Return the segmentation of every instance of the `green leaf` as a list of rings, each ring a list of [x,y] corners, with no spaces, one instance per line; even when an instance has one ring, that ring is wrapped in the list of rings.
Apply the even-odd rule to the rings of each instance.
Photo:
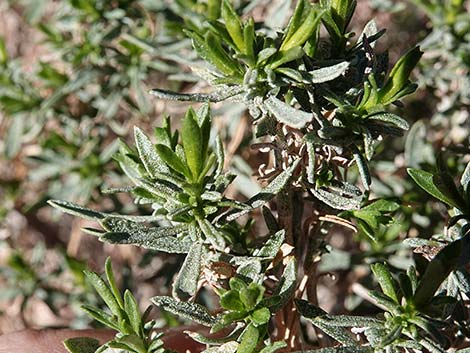
[[[284,64],[301,58],[304,54],[303,50],[298,45],[287,50],[278,51],[275,55],[270,58],[269,62],[266,66],[266,69],[269,69],[274,70],[280,66]],[[269,70],[264,70],[267,71]]]
[[[179,158],[177,154],[166,145],[159,144],[155,146],[157,152],[160,157],[170,168],[179,173],[187,177],[190,177],[190,173],[186,164]]]
[[[258,283],[264,275],[261,274],[262,268],[261,261],[257,258],[250,258],[240,261],[240,265],[237,269],[236,273],[240,275],[241,277],[251,281],[251,282]]]
[[[96,291],[104,301],[114,315],[121,319],[122,314],[122,310],[118,302],[110,289],[103,279],[100,278],[96,273],[88,271],[84,271],[85,275]]]
[[[183,300],[187,300],[191,297],[195,295],[198,287],[198,281],[200,276],[202,256],[203,254],[203,244],[200,242],[198,242],[191,247],[179,272],[174,283],[173,290],[173,295],[177,298]]]
[[[232,5],[231,1],[227,0],[223,0],[221,8],[221,15],[224,20],[226,28],[230,36],[240,52],[242,53],[246,53],[246,48],[244,38],[243,30],[241,21]]]
[[[361,210],[368,211],[387,212],[392,212],[396,211],[400,208],[400,204],[393,200],[385,199],[379,199],[371,201],[371,203],[366,206],[362,207]]]
[[[112,268],[112,265],[110,257],[107,257],[105,264],[105,271],[109,286],[116,300],[121,308],[124,308],[124,303],[121,297],[121,295],[116,283],[114,275]]]
[[[239,343],[235,341],[231,341],[231,342],[224,343],[223,345],[216,347],[212,347],[205,350],[204,353],[234,353],[236,352],[239,345]]]
[[[209,103],[204,103],[200,108],[197,113],[198,124],[199,124],[201,131],[201,155],[203,159],[203,163],[205,157],[207,153],[210,137],[211,129],[211,112]]]
[[[207,344],[214,345],[226,343],[230,341],[232,341],[238,338],[242,330],[243,329],[237,326],[233,331],[226,336],[225,336],[221,338],[208,338],[197,332],[185,331],[185,333],[191,337],[195,341],[203,344]]]
[[[323,15],[326,11],[318,11],[314,8],[308,3],[302,0],[303,4],[298,6],[297,8],[306,6],[306,16],[297,17],[295,12],[290,23],[289,24],[287,33],[281,45],[280,50],[283,51],[288,50],[296,46],[301,46],[315,33],[321,19]]]
[[[263,300],[262,304],[269,307],[272,312],[276,312],[282,308],[291,298],[295,291],[297,279],[297,266],[295,257],[290,256],[286,265],[283,272],[278,285],[271,296]]]
[[[258,53],[258,57],[257,60],[256,65],[259,66],[265,62],[269,59],[275,54],[277,53],[277,50],[274,48],[265,48]]]
[[[380,344],[381,347],[385,347],[390,345],[400,338],[403,328],[400,324],[396,324],[390,328],[389,329],[386,335],[381,339]]]
[[[142,329],[142,320],[139,308],[137,303],[134,297],[130,291],[126,290],[124,294],[124,308],[134,332],[139,335],[143,334]]]
[[[221,42],[219,37],[208,31],[205,35],[204,39],[205,41],[205,46],[208,51],[209,62],[213,64],[219,71],[228,76],[242,78],[242,71],[238,62],[231,58],[231,57],[222,46]]]
[[[400,129],[405,130],[405,131],[409,129],[409,125],[408,122],[399,116],[395,114],[386,112],[378,112],[380,113],[375,113],[366,117],[366,119],[379,121],[382,122],[390,124]]]
[[[407,270],[407,272],[406,273],[409,279],[411,286],[412,293],[414,294],[417,288],[418,284],[418,280],[416,272],[416,268],[414,266],[410,266]]]
[[[446,193],[446,189],[443,184],[443,180],[437,175],[421,170],[409,168],[407,170],[408,173],[419,186],[431,195],[450,206],[460,209],[465,209],[465,204],[463,200],[459,200],[455,199],[453,195]]]
[[[213,245],[215,249],[222,251],[226,247],[226,243],[224,237],[224,235],[221,230],[217,229],[211,222],[206,219],[198,219],[198,224],[202,232],[205,236],[208,241]]]
[[[370,190],[371,178],[369,170],[366,159],[364,157],[361,152],[354,152],[353,155],[355,161],[358,168],[361,179],[363,185],[366,190]]]
[[[366,328],[375,327],[383,327],[383,322],[374,318],[368,317],[359,316],[343,315],[326,315],[320,319],[327,325],[335,327],[368,327]]]
[[[290,19],[287,27],[285,30],[285,34],[283,42],[287,42],[293,35],[298,29],[305,19],[310,12],[311,11],[311,7],[310,3],[304,0],[299,0],[296,5],[295,9]]]
[[[220,303],[221,307],[225,309],[234,311],[241,312],[245,310],[245,307],[240,299],[240,295],[238,291],[234,290],[229,290],[220,297]]]
[[[269,320],[271,316],[270,310],[267,308],[262,308],[255,310],[250,316],[254,325],[257,327],[266,324]]]
[[[239,312],[231,311],[223,314],[218,317],[220,318],[218,321],[211,329],[211,333],[213,333],[217,332],[226,327],[238,321],[244,320],[246,318],[247,314],[246,312]]]
[[[397,303],[389,297],[384,294],[381,292],[371,290],[373,291],[369,291],[369,296],[374,299],[378,306],[384,308],[391,313],[395,315],[400,315],[401,311],[401,305]]]
[[[186,319],[189,319],[196,322],[209,327],[213,326],[217,322],[217,318],[213,317],[207,310],[204,306],[195,303],[183,302],[179,301],[171,297],[163,296],[152,297],[151,301],[157,306],[176,315],[180,316]]]
[[[100,347],[100,343],[97,339],[89,337],[78,337],[66,339],[63,343],[66,349],[71,353],[94,353]]]
[[[387,266],[381,263],[377,263],[372,265],[371,264],[371,269],[382,290],[384,294],[391,298],[394,301],[399,304],[400,302],[396,290],[394,281]]]
[[[343,210],[355,210],[360,209],[361,199],[360,197],[349,197],[343,196],[335,192],[331,192],[325,189],[320,188],[318,189],[311,189],[312,194],[321,201],[322,201],[329,206],[336,209]]]
[[[94,307],[87,305],[82,305],[81,308],[84,311],[93,318],[104,325],[109,327],[117,331],[121,330],[120,329],[119,325],[114,321],[116,321],[113,317],[109,315],[104,311]]]
[[[197,122],[197,117],[193,109],[189,108],[182,123],[182,131],[181,136],[186,158],[187,165],[188,165],[194,180],[197,180],[202,169],[204,161],[203,151],[204,153],[203,142],[201,129]]]
[[[297,70],[289,68],[285,68],[284,67],[280,68],[276,68],[275,71],[276,73],[280,73],[298,82],[303,82],[304,80],[302,73]]]
[[[123,335],[118,337],[117,337],[112,341],[107,343],[108,346],[112,348],[122,348],[124,344],[124,346],[128,347],[127,349],[131,350],[132,352],[139,353],[146,353],[148,352],[143,339],[141,337],[134,335]]]
[[[155,88],[151,90],[148,93],[158,98],[173,101],[198,102],[202,103],[211,102],[219,102],[236,95],[240,93],[236,88],[227,90],[224,93],[226,94],[210,93],[209,94],[203,93],[195,93],[191,94],[187,93],[180,93],[172,91]]]
[[[141,129],[134,127],[134,131],[135,141],[139,156],[143,163],[149,175],[155,178],[157,174],[162,173],[168,173],[169,171],[165,164],[156,152],[155,146],[151,142]]]
[[[253,18],[250,17],[246,23],[245,22],[244,31],[244,35],[245,53],[248,58],[250,65],[250,67],[253,67],[255,63],[255,28],[255,24]]]
[[[331,81],[335,79],[344,74],[349,67],[350,63],[346,61],[334,65],[317,69],[309,72],[308,74],[308,78],[312,83],[316,84]]]
[[[379,97],[379,101],[383,104],[388,104],[393,101],[395,96],[407,86],[409,82],[408,79],[412,71],[417,64],[421,57],[423,53],[418,46],[408,51],[405,55],[401,57],[392,69],[390,73],[387,81],[383,87],[378,91]]]
[[[331,0],[331,14],[336,23],[343,33],[344,33],[354,12],[356,5],[356,0]]]
[[[76,216],[86,219],[91,220],[99,220],[105,218],[107,215],[104,213],[92,210],[73,203],[67,201],[57,200],[48,200],[48,204],[55,208],[59,209],[64,212]]]
[[[284,241],[285,237],[285,230],[280,230],[274,234],[269,237],[269,238],[262,248],[258,249],[256,249],[253,253],[253,255],[259,257],[274,258],[277,254],[278,253],[280,248]]]
[[[122,233],[108,232],[101,236],[100,235],[100,240],[115,244],[131,244],[140,246],[146,249],[148,249],[167,253],[184,254],[188,253],[193,244],[189,237],[177,238],[170,236],[166,236],[155,238],[145,236],[144,238],[136,237],[128,233]]]
[[[267,108],[274,116],[278,121],[287,125],[291,127],[299,129],[305,127],[308,123],[312,121],[313,117],[313,113],[309,113],[294,108],[276,98],[272,96],[265,100],[264,104]]]
[[[237,350],[237,353],[250,353],[254,351],[258,343],[259,335],[260,335],[259,331],[253,324],[249,324],[241,335],[240,338],[240,343]]]
[[[245,308],[249,310],[253,309],[255,306],[263,297],[265,289],[261,286],[255,283],[251,283],[246,287],[241,289],[239,293],[240,299],[242,302]]]
[[[179,240],[172,237],[180,235],[188,231],[188,226],[185,224],[175,226],[161,227],[147,227],[141,224],[124,219],[112,216],[108,216],[100,222],[103,228],[110,232],[101,236],[100,239],[106,240],[113,243],[128,244],[133,244],[141,246],[148,249],[154,249],[153,244],[158,244],[158,240],[162,238],[169,237],[173,238],[175,242]]]
[[[371,233],[371,235],[375,240],[374,231],[378,230],[380,224],[384,222],[383,221],[384,216],[380,212],[376,211],[372,211],[362,210],[363,209],[355,211],[351,211],[352,215],[357,219],[362,221],[371,228],[369,230]]]
[[[415,293],[413,300],[416,306],[420,308],[428,304],[431,299],[442,283],[457,266],[461,262],[462,251],[469,247],[466,245],[470,237],[466,235],[466,237],[458,239],[449,244],[441,250],[439,252],[431,261],[426,268],[426,270],[420,281]]]
[[[325,323],[321,318],[327,315],[325,311],[311,304],[304,300],[295,299],[295,304],[300,314],[306,318],[328,335],[344,345],[350,345],[354,346],[358,344],[357,343],[347,330],[343,327],[333,327]]]
[[[230,289],[238,291],[240,291],[245,288],[247,287],[246,283],[241,279],[237,277],[233,277],[229,279],[229,285]]]

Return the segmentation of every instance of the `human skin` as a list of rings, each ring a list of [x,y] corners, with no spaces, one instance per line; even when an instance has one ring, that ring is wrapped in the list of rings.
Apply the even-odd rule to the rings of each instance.
[[[92,337],[98,339],[100,343],[104,343],[114,337],[114,332],[110,330],[67,330],[69,329],[55,330],[49,329],[47,330],[26,330],[7,334],[0,336],[0,353],[68,353],[62,342],[66,339],[76,337]],[[179,329],[170,329],[165,332],[164,339],[165,347],[172,350],[183,353],[187,352],[188,350],[192,353],[200,352],[204,349],[203,345],[198,344],[191,339]]]

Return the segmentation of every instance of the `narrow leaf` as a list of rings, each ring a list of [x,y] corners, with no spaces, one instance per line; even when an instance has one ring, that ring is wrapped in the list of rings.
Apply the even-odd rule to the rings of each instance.
[[[280,248],[284,241],[285,237],[285,230],[281,230],[270,236],[270,237],[262,248],[258,249],[254,251],[253,255],[259,257],[274,258],[277,254]]]
[[[302,22],[295,32],[289,37],[285,39],[281,45],[280,50],[287,50],[293,47],[302,45],[315,33],[316,29],[319,24],[321,18],[326,11],[318,11],[311,6],[310,7],[307,17]]]
[[[213,326],[217,321],[217,319],[211,315],[209,313],[205,307],[196,303],[184,302],[179,301],[171,297],[165,296],[152,297],[151,301],[157,306],[176,315],[180,316],[186,319],[189,319],[196,322],[209,327]]]
[[[138,150],[140,159],[141,159],[148,173],[154,178],[155,178],[158,173],[168,173],[169,171],[165,164],[156,152],[155,147],[141,129],[134,127],[134,133],[136,146]]]
[[[312,194],[317,198],[322,201],[326,204],[333,208],[341,210],[356,210],[360,208],[360,204],[361,202],[360,198],[356,197],[351,198],[340,195],[336,193],[331,192],[324,189],[311,189]]]
[[[182,300],[187,300],[191,297],[195,295],[198,287],[198,281],[200,276],[202,256],[203,252],[203,246],[201,242],[198,242],[191,247],[187,256],[176,278],[173,288],[173,295],[178,298]]]
[[[304,300],[296,299],[295,302],[297,308],[301,315],[310,320],[313,324],[319,328],[327,334],[339,342],[345,345],[356,345],[356,342],[345,328],[341,327],[333,327],[326,324],[321,318],[326,315],[326,312],[320,308],[313,305]]]
[[[159,156],[170,168],[179,173],[186,176],[190,175],[187,167],[177,154],[166,145],[159,144],[155,146]]]
[[[241,335],[240,338],[240,343],[237,350],[237,353],[252,353],[256,347],[258,343],[259,335],[260,334],[258,328],[256,328],[253,324],[249,324]]]
[[[105,271],[109,286],[116,300],[121,308],[124,308],[124,303],[121,297],[121,294],[117,286],[114,274],[112,269],[112,265],[110,257],[107,257],[105,264]]]
[[[126,290],[124,294],[124,308],[134,332],[139,336],[142,332],[142,321],[139,308],[137,303],[134,297],[130,291]]]
[[[232,5],[231,1],[227,0],[222,0],[221,13],[223,20],[224,18],[226,28],[230,36],[240,52],[242,53],[246,53],[246,49],[241,21]]]
[[[353,153],[353,156],[355,161],[358,168],[362,183],[365,189],[370,190],[371,178],[369,170],[366,159],[364,157],[361,153],[357,151],[357,152]]]
[[[121,318],[121,314],[122,310],[118,302],[110,289],[103,279],[100,278],[96,273],[88,271],[84,271],[85,275],[90,283],[91,283],[97,292],[104,301],[114,315]]]
[[[205,236],[208,241],[213,245],[215,249],[219,250],[223,250],[225,248],[226,244],[223,233],[213,225],[212,226],[211,222],[206,219],[199,219],[198,224],[202,232]]]
[[[92,210],[73,203],[67,201],[57,200],[49,200],[48,203],[53,207],[59,209],[64,212],[72,215],[81,217],[85,219],[92,220],[99,220],[105,218],[107,215],[104,213]]]
[[[431,195],[450,206],[455,207],[461,209],[465,208],[461,200],[457,200],[451,195],[447,194],[443,191],[442,182],[438,176],[428,172],[421,170],[411,168],[407,168],[408,173],[419,186]]]
[[[195,113],[192,108],[189,108],[184,119],[183,120],[181,133],[183,146],[185,153],[187,165],[188,165],[194,180],[197,180],[201,171],[204,162],[202,153],[203,153],[202,133],[200,128],[196,120],[197,118]]]
[[[275,116],[277,120],[291,127],[301,129],[312,120],[313,116],[312,114],[294,108],[276,98],[272,96],[266,100],[265,100],[264,104],[271,113]]]
[[[309,72],[308,76],[310,81],[315,84],[322,83],[334,80],[345,73],[349,66],[349,62],[344,61],[334,65],[317,69]]]
[[[89,337],[78,337],[66,339],[63,343],[66,349],[71,353],[94,353],[100,347],[100,343],[97,339]]]
[[[394,281],[392,277],[388,268],[384,264],[380,263],[375,264],[371,265],[371,269],[383,292],[386,295],[392,299],[397,303],[399,303],[399,299],[397,295]]]
[[[201,102],[199,103],[214,102],[219,102],[224,100],[239,93],[240,92],[228,91],[232,93],[226,97],[222,95],[214,93],[215,94],[195,93],[196,94],[180,93],[156,88],[149,91],[149,93],[159,98],[174,101]]]

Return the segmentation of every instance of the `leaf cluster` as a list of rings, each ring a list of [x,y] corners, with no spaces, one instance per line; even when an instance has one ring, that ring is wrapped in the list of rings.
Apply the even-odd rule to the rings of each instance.
[[[72,338],[65,341],[64,344],[70,353],[92,353],[105,352],[109,348],[122,350],[126,352],[139,353],[162,353],[167,351],[163,348],[163,343],[161,339],[162,334],[150,335],[154,325],[152,321],[146,322],[146,318],[150,311],[151,307],[142,315],[137,304],[136,300],[130,291],[126,290],[122,296],[117,286],[112,268],[110,259],[108,258],[105,265],[106,275],[106,281],[101,278],[98,274],[88,271],[84,271],[87,278],[109,309],[110,314],[98,308],[87,305],[82,307],[89,315],[99,322],[114,330],[118,331],[114,339],[101,346],[95,339],[89,338]]]

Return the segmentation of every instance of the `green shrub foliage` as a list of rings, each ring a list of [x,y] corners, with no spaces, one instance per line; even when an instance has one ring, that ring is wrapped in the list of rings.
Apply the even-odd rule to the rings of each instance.
[[[98,227],[83,229],[102,241],[114,244],[131,244],[155,251],[184,255],[184,261],[173,281],[172,295],[151,298],[152,303],[164,311],[208,327],[216,336],[187,332],[194,340],[207,345],[206,352],[266,353],[275,351],[342,352],[444,352],[451,347],[461,347],[468,337],[467,318],[461,317],[470,283],[466,266],[470,259],[470,165],[466,167],[458,186],[443,155],[437,159],[437,169],[431,172],[415,168],[408,169],[410,180],[449,209],[446,232],[440,239],[409,238],[399,246],[411,248],[427,247],[430,252],[427,260],[404,270],[385,263],[388,246],[397,240],[396,214],[403,211],[404,199],[376,196],[372,181],[377,172],[373,155],[394,137],[399,137],[410,128],[407,120],[400,116],[401,99],[414,92],[417,87],[409,77],[423,54],[417,46],[410,49],[390,66],[387,53],[374,49],[384,33],[371,19],[359,34],[351,32],[350,24],[356,13],[356,0],[297,1],[289,18],[261,22],[242,14],[244,9],[228,0],[200,3],[207,11],[197,12],[197,2],[187,1],[188,15],[179,34],[189,38],[198,59],[190,61],[193,71],[212,88],[208,93],[182,93],[157,87],[148,92],[159,99],[204,103],[189,109],[178,125],[169,117],[150,135],[135,127],[133,145],[118,141],[114,158],[127,179],[123,187],[107,192],[130,193],[136,203],[148,210],[147,214],[129,215],[102,212],[66,201],[50,200],[51,205],[67,213],[95,221]],[[375,316],[333,315],[320,308],[317,296],[320,269],[336,252],[329,243],[332,222],[358,231],[374,251],[361,257],[369,263],[376,290],[364,291],[363,298],[377,307]],[[86,305],[85,310],[102,323],[119,331],[115,339],[99,349],[93,340],[66,341],[66,345],[71,352],[101,352],[111,348],[136,353],[164,351],[160,337],[151,335],[152,324],[145,325],[130,291],[121,298],[108,261],[106,265],[107,283],[94,273],[87,273],[87,277],[109,308],[109,313]],[[263,186],[244,201],[231,197],[237,175],[230,172],[230,161],[210,107],[215,101],[226,107],[236,102],[245,106],[252,120],[251,145],[265,154],[268,166],[260,166],[257,172]],[[201,305],[200,292],[212,291],[218,299],[218,309]],[[136,55],[142,51],[145,34],[129,41],[126,48]]]

